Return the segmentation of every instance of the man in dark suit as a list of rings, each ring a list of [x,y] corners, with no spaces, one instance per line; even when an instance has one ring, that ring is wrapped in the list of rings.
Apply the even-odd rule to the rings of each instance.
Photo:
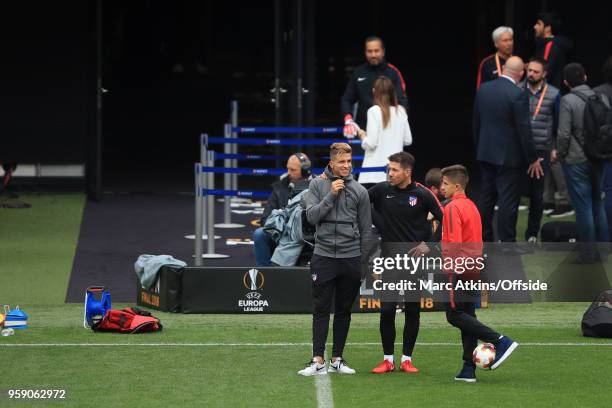
[[[543,171],[531,137],[529,104],[528,95],[517,86],[524,73],[523,61],[518,57],[510,57],[503,68],[501,78],[482,84],[476,96],[474,111],[474,136],[478,162],[481,168],[482,180],[482,190],[478,207],[483,221],[483,242],[494,242],[492,223],[496,201],[498,206],[497,223],[498,239],[504,242],[516,242],[516,226],[520,196],[520,186],[523,173],[528,164],[528,174],[532,177],[543,177]]]

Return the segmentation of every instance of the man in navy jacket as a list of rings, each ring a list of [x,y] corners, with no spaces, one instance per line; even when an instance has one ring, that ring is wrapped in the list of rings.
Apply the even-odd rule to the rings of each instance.
[[[371,36],[366,38],[364,51],[367,62],[357,67],[351,77],[348,83],[341,100],[341,109],[344,119],[345,124],[344,135],[348,137],[355,137],[357,134],[357,130],[353,125],[355,121],[360,128],[367,129],[367,111],[373,104],[373,85],[376,79],[381,76],[385,76],[389,78],[394,85],[399,104],[408,110],[408,101],[406,95],[406,87],[404,79],[398,68],[385,60],[385,46],[382,39],[376,36]],[[353,105],[358,102],[357,114],[353,121],[352,113],[353,111]]]
[[[483,84],[477,93],[474,108],[474,139],[477,152],[477,159],[481,167],[482,185],[479,207],[483,223],[483,242],[494,242],[492,222],[495,204],[498,204],[498,239],[504,242],[515,242],[521,179],[526,169],[531,177],[543,177],[543,171],[531,137],[530,118],[528,95],[518,85],[524,73],[524,62],[518,57],[511,57],[506,61],[500,78]]]

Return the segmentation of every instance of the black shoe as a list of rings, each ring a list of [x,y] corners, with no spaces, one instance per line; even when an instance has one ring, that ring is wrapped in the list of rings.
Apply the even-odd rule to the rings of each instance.
[[[548,215],[554,211],[555,209],[555,205],[552,203],[545,203],[543,206],[543,213],[544,215]]]
[[[568,217],[574,215],[575,213],[574,209],[570,206],[560,206],[550,213],[548,216],[552,218],[557,218]]]
[[[455,377],[455,381],[461,381],[471,383],[475,383],[476,381],[475,366],[468,364],[464,364],[463,368],[462,369]]]

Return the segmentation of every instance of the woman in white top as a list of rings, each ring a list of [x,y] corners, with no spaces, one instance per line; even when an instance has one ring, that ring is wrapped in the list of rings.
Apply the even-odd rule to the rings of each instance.
[[[365,133],[362,129],[358,134],[362,142],[361,146],[365,152],[363,167],[380,167],[388,165],[388,156],[403,150],[403,146],[408,146],[412,144],[412,137],[406,112],[403,106],[399,106],[394,86],[389,78],[382,76],[375,80],[373,87],[373,100],[374,104],[367,112],[367,128]],[[364,184],[373,184],[388,180],[385,172],[365,172],[359,174],[359,183]]]

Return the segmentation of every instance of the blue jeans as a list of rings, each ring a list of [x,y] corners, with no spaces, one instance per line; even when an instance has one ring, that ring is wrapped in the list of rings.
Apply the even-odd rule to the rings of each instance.
[[[266,233],[262,227],[255,229],[252,238],[254,242],[254,249],[256,261],[256,266],[271,266],[271,260],[274,244],[270,237],[268,233]]]
[[[570,196],[575,208],[576,216],[576,221],[578,229],[579,241],[584,243],[609,242],[608,224],[604,205],[603,188],[603,180],[604,172],[603,163],[597,163],[585,162],[579,164],[569,165],[564,163],[563,167]]]

